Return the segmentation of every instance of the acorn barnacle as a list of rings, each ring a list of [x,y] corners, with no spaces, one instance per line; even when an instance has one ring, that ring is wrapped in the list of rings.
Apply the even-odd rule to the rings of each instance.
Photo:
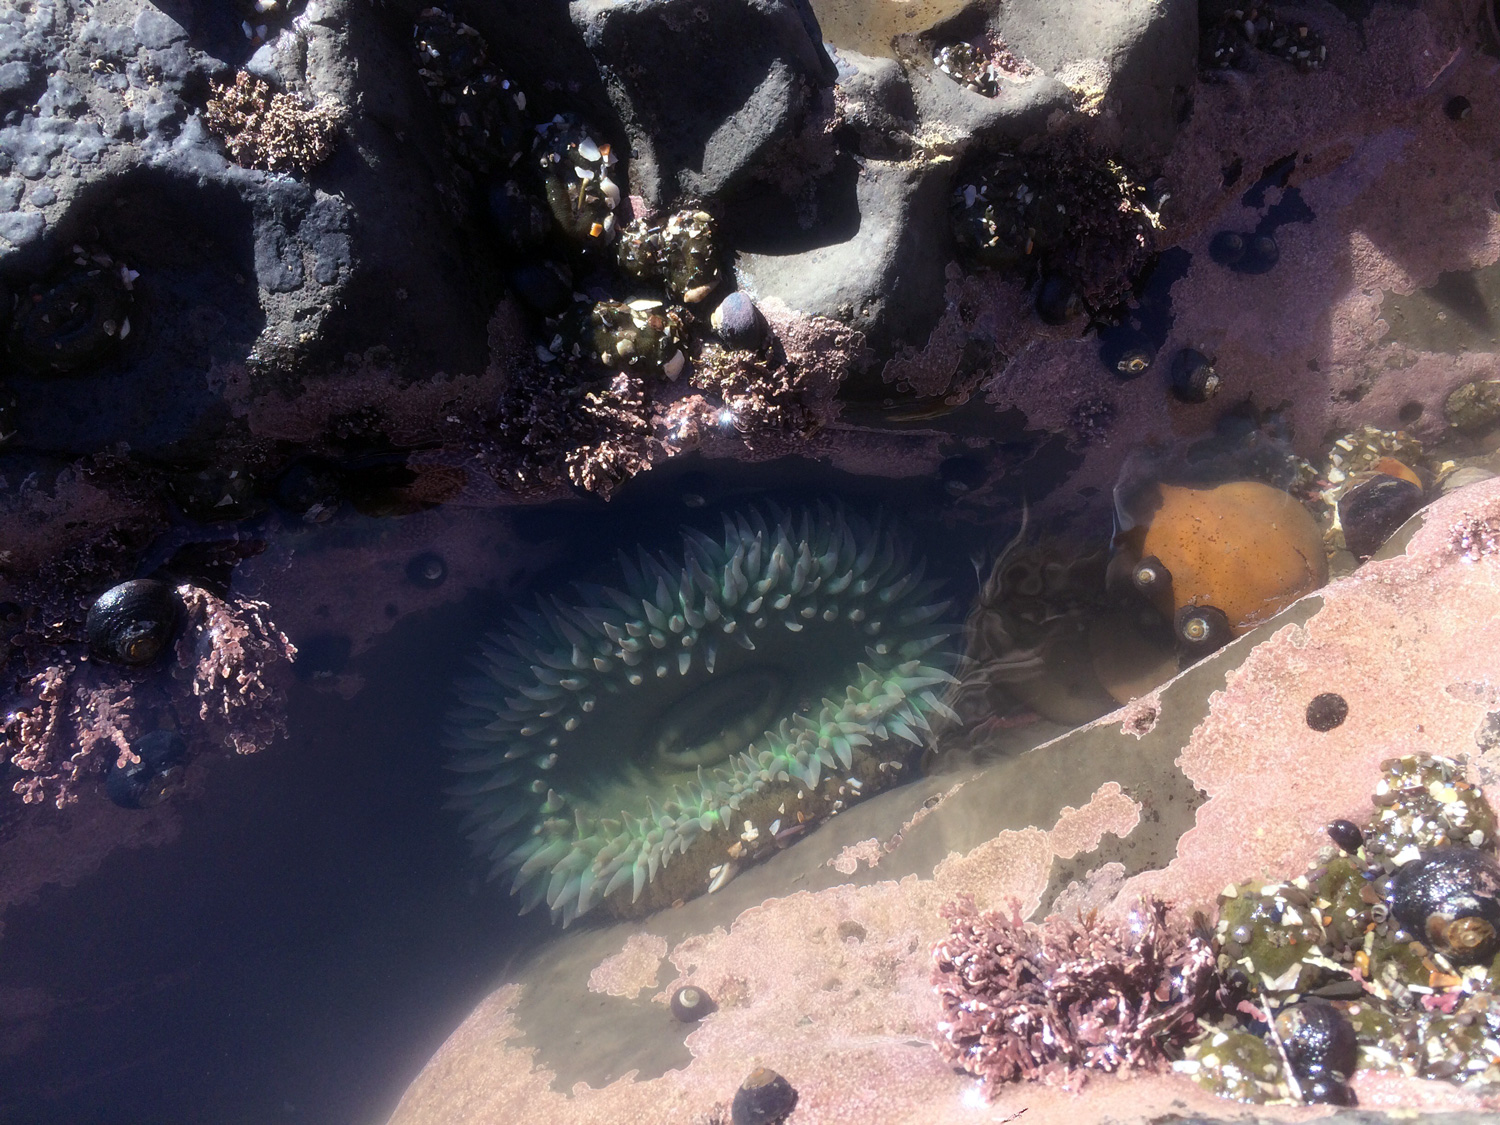
[[[585,248],[605,246],[614,238],[616,226],[615,211],[622,193],[610,174],[617,161],[609,144],[596,140],[575,116],[559,115],[538,129],[537,158],[549,208],[557,225],[569,239]]]
[[[935,714],[952,714],[937,694],[953,682],[943,648],[951,629],[936,624],[948,607],[890,526],[822,507],[793,514],[752,509],[725,521],[721,537],[685,531],[681,553],[626,557],[621,588],[587,587],[578,603],[546,602],[484,646],[480,678],[459,686],[466,703],[450,723],[451,768],[468,776],[450,792],[467,812],[462,830],[529,909],[543,902],[565,923],[605,902],[616,913],[641,913],[704,892],[726,869],[725,852],[747,861],[775,850],[777,837],[793,826],[813,823],[900,777]]]
[[[140,666],[154,662],[170,644],[182,621],[182,606],[175,590],[167,583],[152,579],[134,579],[110,588],[95,601],[87,614],[85,632],[90,651],[97,658],[121,664]]]
[[[112,802],[124,808],[146,808],[158,804],[180,785],[187,756],[187,746],[179,734],[168,730],[155,730],[131,743],[129,754],[123,754],[110,767],[105,776],[104,786],[106,793]]]
[[[1500,926],[1500,865],[1488,853],[1472,848],[1450,847],[1434,849],[1401,866],[1390,883],[1389,904],[1392,915],[1404,929],[1455,964],[1472,964],[1491,957],[1500,947],[1496,929]]]
[[[18,367],[34,373],[70,373],[101,363],[115,351],[130,332],[131,291],[126,278],[135,276],[112,263],[78,269],[49,285],[37,285],[21,295],[9,338],[9,354]]]

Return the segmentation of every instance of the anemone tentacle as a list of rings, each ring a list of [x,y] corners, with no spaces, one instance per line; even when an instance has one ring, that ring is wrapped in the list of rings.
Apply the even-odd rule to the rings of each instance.
[[[524,911],[544,902],[565,925],[607,898],[637,902],[665,869],[707,835],[731,832],[741,806],[778,786],[810,791],[872,751],[921,745],[932,714],[951,714],[938,693],[953,682],[943,619],[949,606],[885,519],[868,521],[822,506],[793,514],[752,509],[725,520],[721,539],[685,530],[681,557],[620,554],[622,587],[580,586],[577,603],[545,599],[533,610],[518,610],[510,631],[489,637],[476,661],[481,675],[459,685],[460,707],[450,719],[447,741],[460,782],[448,790],[475,851],[491,864],[491,877],[507,875]],[[780,715],[757,736],[745,728],[768,714]]]

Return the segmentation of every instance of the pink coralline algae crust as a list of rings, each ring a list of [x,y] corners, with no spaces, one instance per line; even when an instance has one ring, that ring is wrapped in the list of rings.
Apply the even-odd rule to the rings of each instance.
[[[1391,337],[1387,302],[1437,282],[1443,271],[1467,271],[1500,261],[1500,222],[1491,197],[1500,95],[1491,57],[1473,49],[1467,13],[1430,5],[1378,5],[1359,23],[1332,11],[1299,13],[1329,44],[1329,65],[1311,74],[1271,65],[1250,74],[1230,71],[1197,85],[1193,117],[1183,125],[1161,172],[1170,189],[1162,243],[1188,249],[1193,259],[1170,293],[1173,324],[1150,369],[1133,383],[1115,387],[1101,364],[1099,341],[1074,326],[1038,327],[1029,293],[998,275],[949,269],[943,317],[927,341],[889,360],[882,375],[893,388],[953,405],[975,394],[1000,411],[1019,411],[1027,428],[1065,435],[1084,460],[1061,485],[1032,507],[1038,521],[1105,514],[1122,462],[1142,442],[1164,443],[1209,432],[1223,414],[1244,404],[1284,410],[1298,455],[1316,457],[1329,436],[1363,423],[1409,431],[1426,443],[1443,436],[1445,398],[1465,381],[1494,375],[1494,346],[1428,352]],[[1236,274],[1213,261],[1207,247],[1217,231],[1254,231],[1278,203],[1293,211],[1293,188],[1315,220],[1276,225],[1279,264],[1266,275]],[[1147,388],[1162,385],[1171,356],[1187,346],[1213,357],[1225,390],[1207,405],[1183,405]],[[1267,169],[1290,156],[1286,185],[1268,185],[1259,204],[1249,190]],[[975,390],[964,352],[976,338],[993,346]],[[1444,100],[1461,90],[1475,103],[1470,118],[1454,123],[1443,114]],[[1114,414],[1102,434],[1089,434],[1101,408]],[[1240,167],[1238,178],[1226,185],[1226,165]]]
[[[937,808],[963,788],[964,782],[960,782],[925,802],[886,842],[871,838],[843,847],[837,855],[827,860],[826,865],[845,875],[854,875],[862,861],[872,868],[878,865],[882,857],[891,853],[900,846],[905,835],[915,825],[927,818]]]
[[[1045,893],[1054,857],[1047,830],[1006,831],[967,854],[951,853],[927,880],[912,876],[862,887],[846,885],[774,899],[742,913],[728,930],[721,927],[682,940],[669,955],[679,974],[654,998],[662,1003],[679,986],[691,983],[714,997],[720,1009],[688,1034],[691,1065],[639,1082],[633,1072],[598,1090],[579,1083],[567,1094],[551,1089],[552,1073],[534,1064],[532,1052],[517,1044],[514,1012],[521,986],[506,986],[487,999],[441,1049],[406,1093],[391,1125],[466,1125],[543,1118],[561,1125],[618,1125],[629,1120],[689,1125],[731,1094],[749,1072],[760,1065],[787,1076],[799,1092],[796,1125],[877,1125],[888,1122],[972,1122],[976,1116],[965,1095],[974,1088],[933,1050],[932,1039],[940,1011],[931,984],[931,949],[949,930],[940,909],[963,893],[973,895],[981,909],[1019,900],[1023,911],[1035,910]],[[1074,813],[1068,839],[1085,846],[1077,825],[1122,823],[1121,796],[1104,786],[1101,797]],[[1047,1111],[1055,1092],[1037,1088],[1027,1094],[1028,1121],[1070,1120],[1071,1104],[1063,1100]],[[1206,1105],[1209,1097],[1191,1088],[1183,1094],[1188,1105]]]
[[[295,650],[267,618],[265,604],[243,600],[225,601],[197,587],[178,587],[187,621],[167,668],[127,669],[82,659],[64,660],[35,675],[25,686],[27,701],[13,710],[0,730],[0,750],[22,774],[10,787],[25,805],[49,802],[61,809],[78,801],[86,786],[99,780],[112,763],[129,759],[131,739],[153,729],[160,714],[174,715],[190,747],[223,746],[242,754],[253,753],[285,733],[284,701],[285,675]]]
[[[1140,905],[1126,924],[1086,918],[1052,918],[1037,926],[1024,922],[1019,912],[977,911],[971,899],[944,909],[953,931],[936,945],[934,980],[942,1010],[939,1049],[944,1058],[981,1078],[992,1096],[1003,1083],[1026,1080],[1077,1087],[1088,1072],[1159,1066],[1199,1033],[1197,1018],[1212,1008],[1218,987],[1214,952],[1207,933],[1169,915],[1165,905],[1155,900]]]
[[[667,947],[665,940],[658,935],[632,934],[626,941],[620,952],[607,958],[596,967],[590,975],[588,985],[590,991],[623,997],[633,997],[655,984]]]
[[[1161,715],[1161,704],[1158,692],[1153,692],[1132,700],[1115,713],[1120,723],[1121,731],[1138,739],[1143,738],[1154,729]]]
[[[838,855],[826,862],[842,875],[852,875],[857,871],[862,861],[872,868],[877,866],[885,852],[885,847],[879,840],[872,838],[844,847]]]
[[[1125,794],[1118,782],[1109,782],[1099,787],[1082,810],[1066,807],[1060,811],[1057,823],[1049,835],[1053,853],[1060,858],[1067,859],[1094,849],[1104,834],[1109,833],[1122,838],[1127,836],[1139,825],[1141,806]]]
[[[1224,885],[1249,878],[1297,875],[1327,841],[1323,828],[1334,819],[1363,820],[1384,759],[1414,754],[1469,755],[1476,771],[1482,764],[1474,736],[1485,722],[1492,695],[1500,685],[1500,555],[1483,551],[1473,560],[1454,543],[1463,528],[1500,525],[1500,481],[1490,480],[1461,489],[1431,504],[1402,556],[1372,562],[1321,590],[1322,608],[1303,625],[1287,625],[1253,649],[1210,700],[1209,712],[1177,759],[1180,769],[1208,797],[1167,868],[1128,880],[1121,899],[1153,895],[1180,904],[1210,905]],[[1328,691],[1341,695],[1348,703],[1348,718],[1333,730],[1318,732],[1306,725],[1307,702]]]
[[[297,650],[270,619],[268,604],[241,598],[222,599],[195,586],[178,587],[187,612],[188,624],[177,646],[178,665],[173,679],[189,679],[204,734],[242,755],[261,750],[286,735],[284,693],[288,671]]]
[[[806,438],[835,421],[839,408],[834,397],[852,362],[864,351],[863,336],[832,320],[795,316],[773,301],[761,309],[772,340],[757,352],[727,350],[711,342],[696,346],[687,373],[675,380],[619,372],[579,395],[580,382],[596,376],[557,364],[532,369],[513,358],[508,364],[496,422],[499,437],[482,441],[482,459],[497,482],[524,495],[544,494],[570,483],[607,497],[633,476],[682,453],[700,449],[707,456],[759,461],[805,451]]]

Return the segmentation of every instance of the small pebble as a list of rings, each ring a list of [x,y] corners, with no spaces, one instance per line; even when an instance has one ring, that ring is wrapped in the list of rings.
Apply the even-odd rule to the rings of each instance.
[[[766,1068],[757,1068],[744,1081],[734,1096],[731,1109],[732,1125],[778,1125],[788,1117],[797,1104],[798,1093],[784,1077]]]

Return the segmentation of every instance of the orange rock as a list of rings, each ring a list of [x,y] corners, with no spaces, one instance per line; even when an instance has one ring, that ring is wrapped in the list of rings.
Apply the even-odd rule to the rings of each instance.
[[[1328,567],[1319,526],[1307,510],[1291,495],[1258,481],[1234,481],[1206,488],[1157,485],[1162,502],[1151,517],[1140,546],[1140,556],[1155,555],[1171,573],[1172,613],[1188,605],[1211,605],[1226,613],[1236,636],[1266,620],[1298,598],[1327,583]]]

